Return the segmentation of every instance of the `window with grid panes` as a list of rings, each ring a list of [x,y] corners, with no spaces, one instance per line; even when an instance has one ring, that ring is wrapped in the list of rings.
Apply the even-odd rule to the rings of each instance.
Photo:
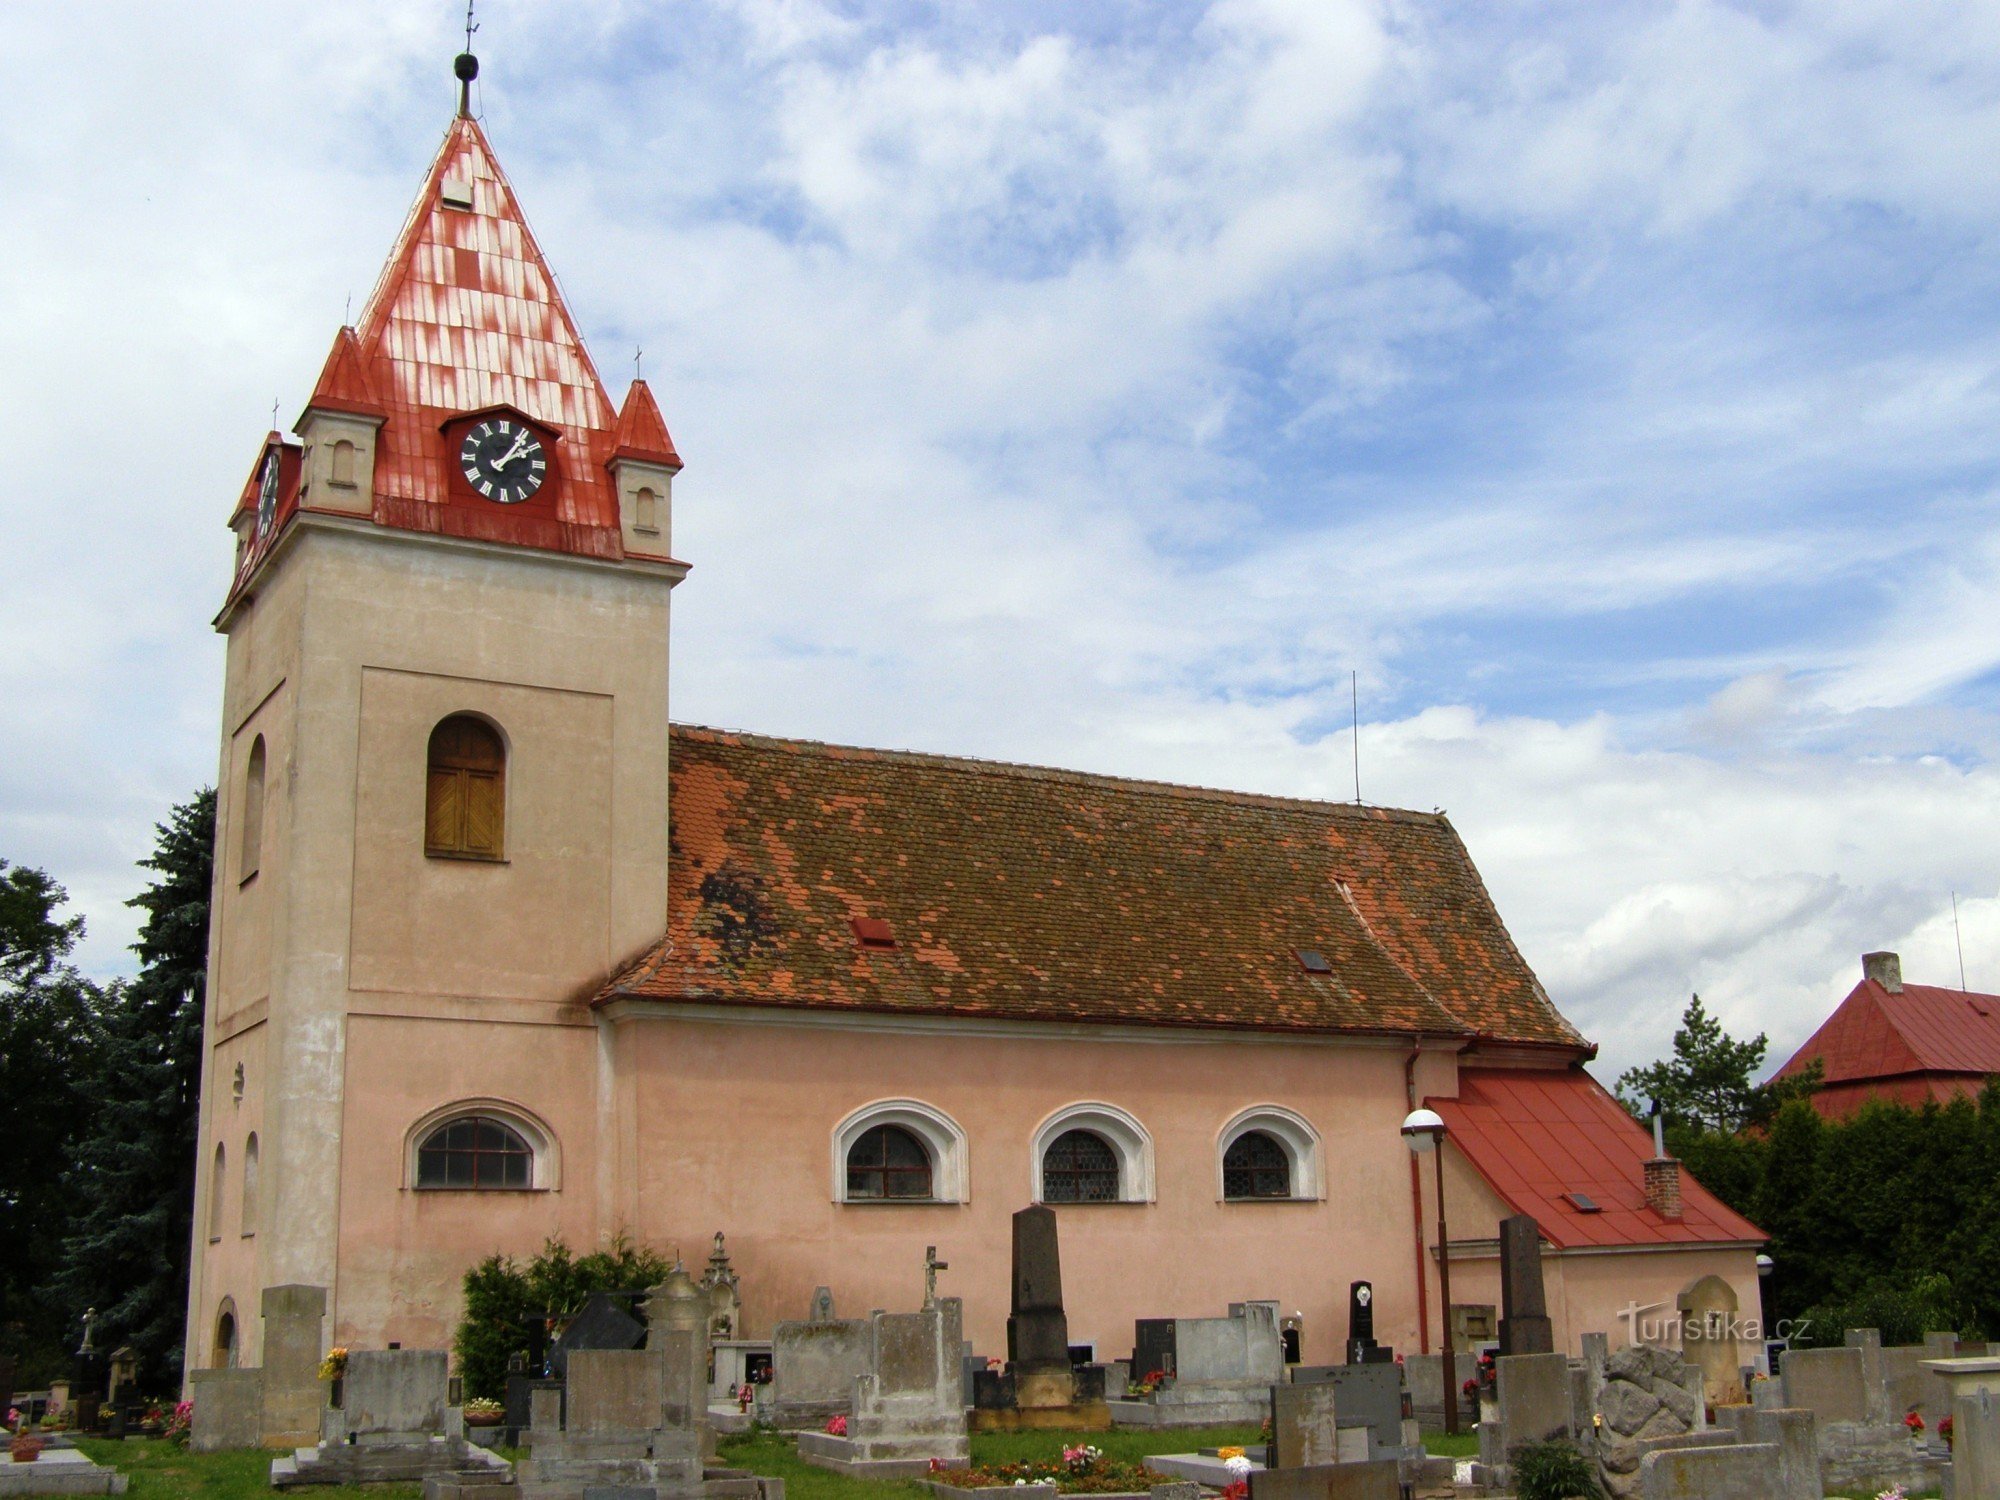
[[[1270,1199],[1291,1197],[1291,1161],[1283,1146],[1271,1136],[1261,1131],[1250,1131],[1233,1141],[1224,1155],[1224,1199]]]
[[[1116,1152],[1103,1138],[1088,1130],[1070,1130],[1057,1137],[1045,1151],[1042,1167],[1044,1203],[1116,1202],[1119,1198],[1119,1162]]]
[[[932,1163],[924,1145],[909,1131],[895,1125],[880,1125],[863,1132],[850,1146],[846,1165],[847,1195],[850,1200],[923,1200],[933,1196]]]
[[[505,1122],[488,1116],[466,1116],[446,1122],[432,1131],[417,1148],[417,1188],[461,1189],[527,1189],[533,1185],[533,1151],[527,1141]]]

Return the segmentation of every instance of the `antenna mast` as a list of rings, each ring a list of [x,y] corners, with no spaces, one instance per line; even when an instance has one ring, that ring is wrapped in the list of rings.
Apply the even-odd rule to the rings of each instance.
[[[1358,807],[1362,802],[1359,774],[1358,718],[1358,671],[1351,671],[1351,698],[1352,720],[1353,760],[1355,794],[1354,799]]]
[[[466,41],[465,50],[454,60],[454,72],[460,83],[460,93],[458,113],[461,118],[471,118],[470,92],[472,83],[478,76],[478,61],[471,51],[473,34],[479,29],[474,19],[474,0],[468,0],[465,27]]]
[[[1960,928],[1955,889],[1951,894],[1954,928],[1954,934],[1961,980],[1961,993],[1967,992],[1967,985],[1963,955],[1962,936]]]

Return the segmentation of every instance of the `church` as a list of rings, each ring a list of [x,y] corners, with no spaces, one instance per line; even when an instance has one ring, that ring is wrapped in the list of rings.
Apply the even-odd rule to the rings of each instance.
[[[340,329],[293,430],[264,437],[230,517],[237,563],[217,621],[226,656],[187,1367],[259,1363],[261,1291],[292,1282],[327,1288],[330,1342],[354,1348],[449,1346],[465,1270],[492,1252],[528,1257],[554,1236],[583,1251],[620,1237],[695,1260],[721,1230],[740,1274],[746,1333],[801,1315],[822,1284],[845,1312],[917,1306],[932,1245],[979,1353],[1005,1350],[1011,1213],[1033,1202],[1056,1207],[1071,1338],[1107,1358],[1130,1352],[1136,1318],[1220,1315],[1232,1301],[1276,1299],[1308,1362],[1341,1357],[1351,1281],[1374,1283],[1376,1337],[1406,1352],[1472,1347],[1494,1331],[1499,1219],[1526,1212],[1540,1224],[1557,1347],[1600,1329],[1627,1343],[1620,1316],[1719,1276],[1754,1316],[1759,1231],[1682,1174],[1582,1067],[1595,1050],[1559,1013],[1512,940],[1463,843],[1445,816],[713,730],[670,717],[671,600],[691,573],[675,542],[675,507],[722,503],[691,482],[654,394],[637,378],[616,400],[598,370],[465,94],[357,322]],[[1414,1107],[1443,1116],[1443,1150],[1419,1158],[1398,1131]],[[1449,1248],[1450,1306],[1439,1299],[1440,1248]]]

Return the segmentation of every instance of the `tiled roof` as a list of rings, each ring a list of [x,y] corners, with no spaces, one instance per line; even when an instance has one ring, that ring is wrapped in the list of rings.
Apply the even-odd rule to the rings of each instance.
[[[370,380],[358,338],[352,328],[344,327],[339,330],[308,404],[308,408],[353,413],[365,416],[386,417],[387,410]]]
[[[1825,1082],[1836,1083],[1931,1072],[1975,1075],[2000,1074],[2000,996],[1909,983],[1893,995],[1874,979],[1864,979],[1777,1074],[1781,1077],[1797,1074],[1816,1058],[1823,1062]]]
[[[1645,1204],[1644,1163],[1653,1155],[1651,1135],[1580,1066],[1556,1070],[1460,1069],[1458,1098],[1428,1098],[1425,1103],[1445,1118],[1449,1140],[1514,1211],[1534,1217],[1544,1238],[1559,1248],[1761,1241],[1767,1237],[1752,1223],[1726,1206],[1682,1169],[1682,1219],[1667,1220]],[[1579,1193],[1598,1206],[1599,1212],[1584,1212],[1564,1195]]]
[[[1586,1045],[1553,1008],[1512,943],[1455,832],[1441,815],[1223,792],[946,757],[844,748],[677,725],[672,732],[669,929],[664,940],[598,997],[1062,1021],[1333,1032],[1476,1035],[1577,1048]],[[886,920],[896,946],[863,948],[852,919]],[[1307,973],[1298,949],[1324,954],[1331,973]]]

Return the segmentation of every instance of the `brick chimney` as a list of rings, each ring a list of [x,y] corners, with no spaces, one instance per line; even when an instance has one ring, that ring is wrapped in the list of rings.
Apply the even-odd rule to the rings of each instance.
[[[1903,989],[1899,954],[1888,951],[1864,953],[1862,960],[1864,979],[1874,981],[1890,994],[1900,994]]]
[[[1676,1159],[1661,1156],[1644,1163],[1644,1188],[1647,1205],[1665,1219],[1677,1221],[1683,1217],[1681,1186],[1681,1163]]]

